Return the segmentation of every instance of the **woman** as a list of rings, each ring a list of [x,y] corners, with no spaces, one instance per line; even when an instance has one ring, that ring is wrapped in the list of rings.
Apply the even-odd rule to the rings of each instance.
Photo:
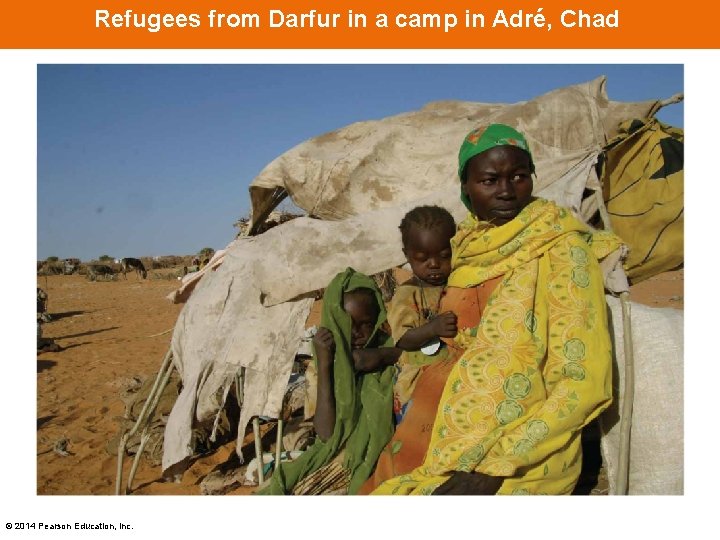
[[[373,478],[362,489],[377,494],[571,494],[579,476],[581,464],[580,430],[611,403],[611,344],[607,324],[603,284],[598,260],[620,246],[619,239],[608,233],[593,233],[566,210],[548,201],[532,197],[534,163],[525,137],[509,126],[497,124],[470,132],[459,151],[461,199],[470,211],[452,241],[452,270],[442,308],[457,313],[459,334],[448,342],[450,354],[425,369],[419,380],[406,416],[382,455]]]

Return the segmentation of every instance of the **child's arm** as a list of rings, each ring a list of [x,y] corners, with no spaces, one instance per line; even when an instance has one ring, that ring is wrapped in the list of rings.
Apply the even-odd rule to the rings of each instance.
[[[378,348],[357,349],[353,351],[353,361],[355,372],[370,372],[379,370],[396,363],[403,351],[396,347],[382,347]]]
[[[421,326],[407,330],[403,336],[398,341],[396,345],[400,349],[408,351],[417,351],[430,340],[439,337],[454,337],[457,333],[457,316],[452,312],[448,311],[437,316],[427,323]]]
[[[333,335],[328,329],[320,327],[313,339],[317,363],[317,401],[313,424],[318,437],[324,442],[332,436],[335,424],[335,404],[333,370],[335,347]]]

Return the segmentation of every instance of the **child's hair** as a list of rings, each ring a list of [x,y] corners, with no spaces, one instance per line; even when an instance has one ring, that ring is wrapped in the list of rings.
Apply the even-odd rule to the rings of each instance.
[[[401,221],[399,228],[401,232],[403,245],[407,244],[409,233],[413,226],[426,230],[430,230],[436,228],[446,227],[452,235],[454,234],[456,226],[453,216],[444,208],[437,206],[418,206],[408,212]]]
[[[355,295],[355,294],[363,296],[379,311],[380,306],[378,304],[377,298],[375,293],[372,289],[365,287],[360,287],[344,293],[344,295]],[[344,297],[343,300],[344,303]]]

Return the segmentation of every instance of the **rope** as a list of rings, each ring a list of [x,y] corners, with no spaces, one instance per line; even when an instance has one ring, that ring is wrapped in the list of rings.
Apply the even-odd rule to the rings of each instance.
[[[162,332],[155,334],[146,336],[144,337],[149,338],[161,336],[171,332],[173,329],[173,327]]]

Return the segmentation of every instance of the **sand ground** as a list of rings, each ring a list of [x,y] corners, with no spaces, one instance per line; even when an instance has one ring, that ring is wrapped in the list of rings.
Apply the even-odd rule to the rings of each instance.
[[[179,285],[175,280],[157,279],[139,280],[134,276],[115,281],[91,282],[79,275],[38,277],[37,284],[49,294],[48,310],[54,319],[43,326],[43,337],[53,338],[62,348],[61,352],[39,352],[37,359],[37,493],[71,495],[114,494],[117,458],[106,451],[107,442],[116,435],[125,407],[119,393],[136,377],[142,379],[154,376],[170,343],[171,331],[183,306],[171,304],[164,297]],[[235,444],[230,443],[195,461],[179,483],[163,482],[160,468],[141,463],[134,485],[136,494],[199,494],[201,478],[232,460]],[[632,299],[652,306],[684,309],[683,270],[663,274],[632,288]],[[252,488],[236,488],[231,494],[248,494]],[[126,477],[132,460],[127,457],[124,464]]]

